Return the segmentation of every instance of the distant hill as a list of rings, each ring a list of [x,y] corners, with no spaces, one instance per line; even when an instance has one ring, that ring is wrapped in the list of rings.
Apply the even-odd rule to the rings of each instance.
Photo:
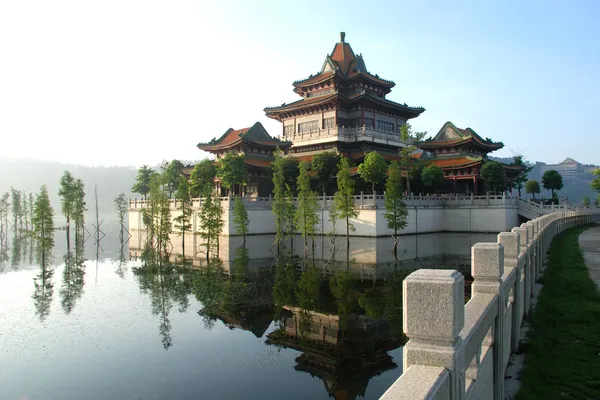
[[[583,165],[585,171],[581,176],[575,177],[563,177],[564,188],[559,192],[559,196],[565,197],[572,202],[578,203],[587,195],[593,202],[598,194],[591,190],[590,184],[594,177],[590,171],[600,167],[595,165]],[[528,179],[537,180],[541,186],[542,170],[542,166],[546,166],[547,164],[543,162],[535,162],[533,170],[528,175]],[[509,164],[513,162],[513,158],[508,158],[488,157],[492,160]],[[551,192],[542,188],[541,197],[551,197]]]

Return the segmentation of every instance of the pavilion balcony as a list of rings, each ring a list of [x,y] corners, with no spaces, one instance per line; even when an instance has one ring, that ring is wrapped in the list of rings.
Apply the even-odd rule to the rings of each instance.
[[[321,129],[309,132],[284,135],[282,140],[290,141],[295,145],[303,145],[319,143],[324,143],[336,141],[345,142],[359,142],[363,141],[374,142],[393,145],[399,147],[405,146],[401,141],[398,133],[376,129],[364,126],[351,128],[339,127]]]

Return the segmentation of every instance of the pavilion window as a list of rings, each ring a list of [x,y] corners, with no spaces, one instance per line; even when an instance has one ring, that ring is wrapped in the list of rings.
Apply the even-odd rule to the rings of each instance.
[[[317,120],[301,123],[298,124],[298,133],[303,134],[303,133],[307,133],[317,131],[319,130],[319,121]]]
[[[374,122],[372,118],[365,118],[364,120],[364,124],[365,128],[371,128],[371,130],[374,126]]]
[[[284,133],[286,136],[290,136],[294,134],[294,125],[287,125],[285,126],[284,127]]]
[[[380,130],[388,132],[394,132],[394,124],[386,121],[377,121],[377,129]]]
[[[334,128],[335,126],[335,121],[333,117],[329,117],[331,118],[325,118],[323,121],[323,128],[325,129]]]

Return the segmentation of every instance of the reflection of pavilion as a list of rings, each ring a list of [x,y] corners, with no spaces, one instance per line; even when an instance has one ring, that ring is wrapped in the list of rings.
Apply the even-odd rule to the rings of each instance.
[[[400,346],[401,342],[383,334],[386,330],[383,322],[370,319],[362,315],[352,315],[340,322],[340,316],[311,311],[285,305],[283,327],[267,335],[267,344],[282,346],[303,352],[296,360],[295,370],[306,372],[321,379],[329,395],[338,400],[353,399],[364,396],[370,379],[398,366],[387,352]],[[347,326],[345,330],[340,329],[340,323]]]
[[[225,325],[231,329],[239,329],[251,332],[258,338],[261,338],[265,333],[273,320],[271,312],[260,315],[235,315],[224,312],[219,312],[215,317]]]

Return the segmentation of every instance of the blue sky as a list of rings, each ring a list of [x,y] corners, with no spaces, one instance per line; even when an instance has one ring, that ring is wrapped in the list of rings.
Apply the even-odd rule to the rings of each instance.
[[[414,128],[435,134],[446,121],[476,130],[480,135],[504,142],[506,148],[493,154],[506,157],[521,152],[529,159],[555,163],[569,156],[585,163],[600,164],[600,140],[592,117],[600,107],[600,28],[595,18],[600,15],[599,1],[370,1],[308,1],[298,2],[264,1],[174,2],[119,0],[89,2],[56,0],[52,2],[21,1],[0,3],[0,99],[0,131],[5,142],[0,148],[0,156],[40,158],[93,165],[138,165],[172,158],[197,159],[205,156],[194,145],[221,135],[228,127],[241,128],[260,120],[274,136],[281,132],[280,124],[265,117],[262,108],[296,100],[291,83],[318,71],[343,30],[354,51],[363,54],[368,70],[397,83],[388,99],[427,108],[413,123]]]

